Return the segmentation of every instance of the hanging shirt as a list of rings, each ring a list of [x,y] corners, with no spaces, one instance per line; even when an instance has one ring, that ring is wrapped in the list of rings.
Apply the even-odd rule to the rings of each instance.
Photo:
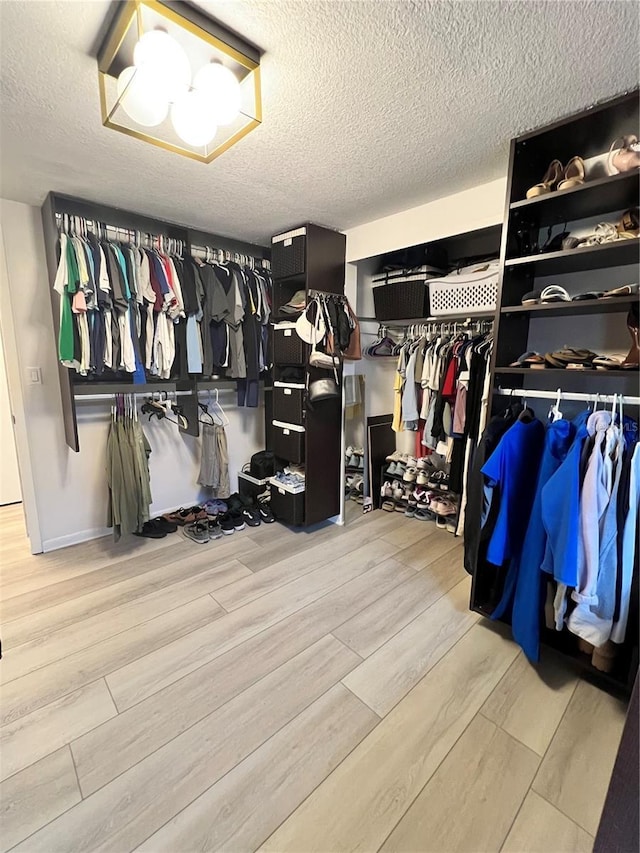
[[[531,422],[518,421],[509,429],[492,455],[482,468],[488,486],[499,495],[499,508],[494,530],[487,549],[487,561],[498,566],[519,553],[528,521],[534,497],[534,486],[537,476],[544,438],[544,425],[535,417]]]

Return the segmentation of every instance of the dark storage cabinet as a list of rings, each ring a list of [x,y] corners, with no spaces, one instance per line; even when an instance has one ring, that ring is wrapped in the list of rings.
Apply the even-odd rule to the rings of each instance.
[[[274,377],[281,377],[286,366],[304,366],[304,374],[301,388],[290,387],[301,382],[295,379],[288,388],[275,384],[272,390],[272,415],[267,425],[270,443],[276,455],[296,464],[305,463],[305,492],[296,495],[271,485],[272,507],[277,518],[286,523],[308,526],[335,516],[340,510],[342,485],[341,472],[342,409],[340,400],[325,400],[312,408],[306,406],[306,380],[325,377],[327,372],[308,368],[309,345],[300,339],[293,327],[279,326],[273,326]],[[274,282],[273,318],[282,318],[281,309],[298,290],[305,290],[308,301],[314,293],[344,294],[346,238],[344,234],[308,223],[273,238],[271,259]]]

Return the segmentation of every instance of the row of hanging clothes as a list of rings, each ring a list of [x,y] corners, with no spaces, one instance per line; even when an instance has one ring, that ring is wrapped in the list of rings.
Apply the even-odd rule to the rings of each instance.
[[[464,514],[466,468],[472,447],[476,444],[485,423],[490,392],[490,366],[493,338],[491,321],[469,319],[463,322],[435,321],[403,327],[381,326],[375,341],[364,351],[371,359],[387,355],[397,359],[394,381],[394,407],[392,428],[396,432],[411,431],[415,433],[415,456],[420,457],[436,451],[450,465],[448,478],[444,483],[449,491],[460,496],[457,527],[461,530]],[[398,341],[389,335],[401,330],[402,337]]]
[[[239,405],[257,406],[259,377],[269,367],[268,326],[272,301],[272,281],[265,262],[207,247],[193,247],[188,255],[181,241],[147,235],[59,214],[60,255],[54,286],[60,297],[59,361],[86,377],[130,375],[136,385],[155,379],[183,378],[190,374],[237,379]]]
[[[108,511],[107,526],[113,528],[115,541],[128,534],[146,535],[151,522],[150,509],[152,502],[150,467],[151,447],[141,422],[146,416],[149,422],[161,421],[185,429],[188,423],[178,398],[171,400],[165,391],[145,397],[138,416],[136,394],[116,394],[111,409],[111,417],[106,450],[106,468],[108,495]],[[228,498],[230,494],[229,461],[226,430],[229,420],[219,400],[218,389],[208,392],[208,402],[198,402],[198,417],[201,439],[201,460],[197,482],[215,499]]]
[[[470,476],[465,533],[465,568],[480,578],[487,594],[483,605],[495,619],[508,617],[512,624],[513,635],[531,661],[538,661],[541,625],[553,631],[567,631],[577,637],[579,650],[591,654],[594,667],[607,672],[614,668],[616,657],[629,632],[638,632],[629,622],[632,602],[638,600],[638,521],[640,490],[640,448],[637,421],[623,413],[623,397],[614,394],[610,408],[601,408],[596,397],[593,405],[570,419],[560,410],[563,395],[560,390],[544,424],[526,403],[513,402],[489,422],[478,446]],[[567,398],[586,396],[566,394]]]

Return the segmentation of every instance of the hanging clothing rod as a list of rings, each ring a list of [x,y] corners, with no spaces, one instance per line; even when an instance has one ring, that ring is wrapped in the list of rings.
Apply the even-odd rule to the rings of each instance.
[[[551,399],[556,400],[559,391],[551,391],[530,389],[523,389],[517,388],[513,389],[498,387],[493,393],[503,396],[511,397]],[[613,403],[615,394],[604,394],[577,392],[565,392],[560,389],[561,399],[579,401],[590,402],[597,398],[601,403]],[[623,397],[623,404],[634,405],[640,405],[640,397],[623,394],[618,394],[617,398]]]
[[[157,391],[129,391],[107,392],[100,394],[79,394],[74,396],[75,402],[101,402],[113,397],[117,394],[123,394],[129,396],[150,398],[157,394],[165,394],[169,397],[188,396],[193,392],[186,390],[181,390],[177,391],[173,390],[158,389]],[[227,391],[237,392],[235,385],[222,385],[218,388],[204,389],[198,389],[197,394],[208,394],[217,390],[220,392]]]
[[[215,247],[208,246],[190,245],[190,251],[193,256],[201,257],[206,260],[212,259],[219,260],[221,254],[223,259],[229,261],[233,260],[242,262],[247,265],[254,265],[265,269],[270,270],[270,264],[269,260],[239,252],[235,252]]]
[[[323,291],[312,289],[308,289],[308,296],[313,297],[329,298],[338,301],[345,302],[347,299],[346,295],[337,293]]]

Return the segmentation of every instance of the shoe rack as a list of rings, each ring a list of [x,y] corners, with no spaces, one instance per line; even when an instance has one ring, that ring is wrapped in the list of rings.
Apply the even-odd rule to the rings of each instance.
[[[277,518],[285,523],[307,526],[323,521],[339,514],[343,486],[341,477],[342,431],[342,400],[338,398],[317,403],[312,407],[308,405],[306,389],[311,381],[333,375],[308,365],[310,346],[302,341],[292,329],[284,332],[274,331],[274,348],[273,381],[279,384],[284,367],[298,367],[304,369],[304,380],[285,389],[276,384],[270,425],[268,423],[269,445],[280,459],[305,465],[305,491],[297,494],[289,493],[272,484],[271,503]],[[311,291],[344,295],[346,236],[339,232],[308,223],[272,238],[272,248],[274,293],[273,322],[296,320],[280,310],[300,290],[306,290],[308,304]],[[280,395],[288,392],[287,401]]]
[[[550,402],[535,401],[534,390],[577,392],[577,396],[616,393],[638,398],[639,370],[605,370],[535,369],[511,366],[526,351],[552,352],[565,346],[580,347],[601,353],[604,349],[626,354],[633,343],[626,324],[630,309],[638,306],[638,295],[522,306],[522,296],[555,283],[565,288],[571,296],[592,291],[604,291],[639,281],[639,239],[635,238],[570,249],[554,244],[551,251],[541,250],[548,239],[564,231],[574,234],[587,231],[600,222],[618,222],[625,211],[638,205],[640,190],[640,169],[607,175],[607,155],[615,138],[639,132],[639,102],[637,90],[511,140],[506,202],[501,247],[501,269],[495,323],[495,343],[492,360],[493,413],[504,409],[509,399],[497,394],[509,388],[533,391],[527,402],[544,421]],[[578,639],[567,631],[557,632],[542,628],[541,645],[552,646],[569,657],[588,678],[613,691],[629,692],[638,666],[637,566],[626,642],[622,647],[613,671],[609,675],[596,670],[578,648]],[[527,191],[539,182],[553,159],[565,164],[577,155],[585,161],[585,183],[527,198]],[[472,582],[471,609],[489,616],[493,577],[480,566]],[[625,412],[638,420],[638,406],[625,405]]]

